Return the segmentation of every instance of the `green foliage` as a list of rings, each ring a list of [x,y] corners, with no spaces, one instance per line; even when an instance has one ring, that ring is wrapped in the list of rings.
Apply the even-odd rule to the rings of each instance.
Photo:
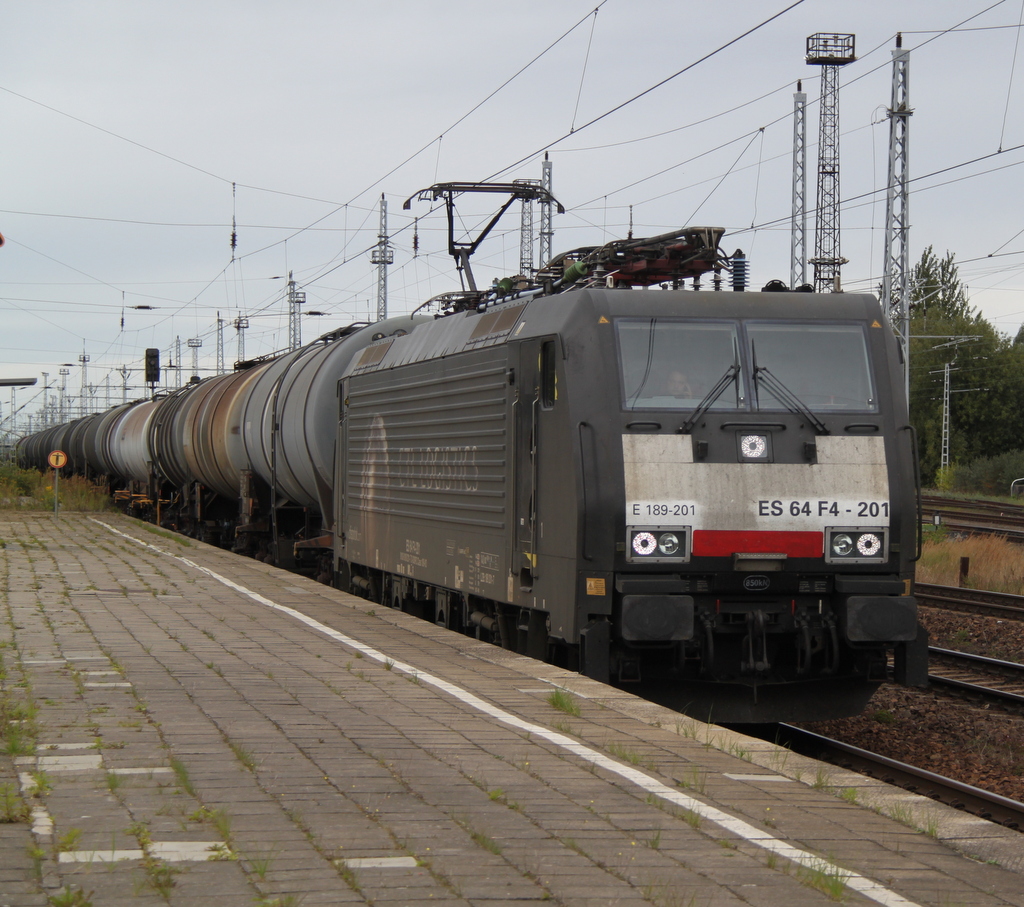
[[[996,496],[1008,496],[1011,483],[1016,479],[1024,477],[1024,450],[1013,450],[993,456],[980,457],[967,464],[956,466],[949,490],[962,493]]]
[[[911,307],[911,355],[910,418],[918,433],[923,483],[951,490],[960,488],[962,471],[980,458],[1006,454],[1019,449],[1018,415],[1024,405],[1024,337],[1018,344],[1000,333],[971,306],[951,252],[939,260],[929,246],[915,268]],[[950,469],[940,476],[945,368],[949,364],[949,445]]]

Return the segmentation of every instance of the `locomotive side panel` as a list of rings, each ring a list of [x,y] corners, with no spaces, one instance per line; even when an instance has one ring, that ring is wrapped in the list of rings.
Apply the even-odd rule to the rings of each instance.
[[[342,385],[345,446],[337,464],[343,510],[336,556],[354,564],[498,601],[507,601],[511,539],[509,498],[511,481],[510,445],[510,407],[505,347],[349,377]]]

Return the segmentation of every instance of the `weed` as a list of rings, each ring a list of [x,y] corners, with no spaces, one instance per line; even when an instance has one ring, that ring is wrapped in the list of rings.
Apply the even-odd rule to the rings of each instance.
[[[264,881],[269,870],[277,853],[276,851],[270,850],[245,855],[245,860],[252,872],[258,877],[260,881]]]
[[[257,766],[254,758],[250,752],[236,743],[229,741],[229,746],[237,759],[245,768],[251,772],[255,772]]]
[[[798,865],[795,872],[795,876],[802,884],[820,891],[833,900],[841,901],[846,893],[846,884],[851,874],[837,866],[824,860],[820,860],[808,866]]]
[[[566,690],[556,688],[548,695],[547,700],[552,707],[562,711],[574,717],[580,717],[581,711],[579,704],[574,696]]]
[[[39,770],[29,772],[32,782],[34,788],[29,792],[30,796],[43,798],[53,791],[53,784],[52,780],[45,771]]]
[[[197,795],[188,773],[187,767],[178,759],[173,756],[170,760],[170,765],[177,779],[179,785],[186,793],[195,798]]]
[[[840,793],[840,798],[851,804],[856,804],[858,801],[859,792],[857,788],[851,787],[845,787]]]
[[[701,794],[705,793],[706,787],[707,773],[695,764],[691,764],[687,770],[685,778],[677,779],[676,783],[685,789],[691,789]]]
[[[633,765],[639,765],[642,760],[641,755],[636,751],[617,742],[607,744],[606,749],[614,756]]]
[[[73,888],[68,884],[60,891],[47,897],[50,907],[92,907],[92,897],[94,892],[85,893],[84,889],[78,888]]]
[[[831,785],[831,780],[832,776],[830,771],[823,765],[819,765],[816,770],[815,778],[811,785],[812,788],[818,790],[827,790]]]
[[[10,823],[27,821],[31,814],[31,808],[19,795],[14,785],[10,784],[1,784],[0,789],[0,823]]]
[[[83,834],[82,829],[72,827],[59,837],[56,843],[56,848],[58,852],[68,852],[77,850]]]
[[[873,712],[870,716],[874,721],[884,725],[893,725],[896,721],[896,717],[892,712],[886,709],[880,709]]]

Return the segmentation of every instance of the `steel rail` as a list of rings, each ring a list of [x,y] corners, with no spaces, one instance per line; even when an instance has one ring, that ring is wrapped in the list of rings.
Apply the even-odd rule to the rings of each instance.
[[[964,811],[1014,830],[1024,830],[1024,803],[874,753],[786,724],[782,724],[787,746],[796,751],[815,758],[821,758],[866,775]]]
[[[919,604],[926,607],[934,607],[1013,619],[1024,620],[1024,596],[958,587],[919,583],[915,583],[915,594]]]

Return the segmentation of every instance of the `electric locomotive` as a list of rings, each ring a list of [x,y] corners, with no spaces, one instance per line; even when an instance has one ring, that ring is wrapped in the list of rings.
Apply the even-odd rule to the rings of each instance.
[[[722,231],[701,228],[569,256],[552,273],[573,275],[573,289],[464,295],[449,302],[451,314],[366,347],[343,376],[335,481],[334,568],[341,586],[520,652],[562,663],[600,680],[642,683],[644,691],[693,714],[728,722],[816,719],[856,714],[885,677],[890,653],[900,682],[924,683],[926,648],[911,590],[919,533],[913,432],[908,424],[898,347],[876,300],[868,295],[637,289],[710,265]]]

